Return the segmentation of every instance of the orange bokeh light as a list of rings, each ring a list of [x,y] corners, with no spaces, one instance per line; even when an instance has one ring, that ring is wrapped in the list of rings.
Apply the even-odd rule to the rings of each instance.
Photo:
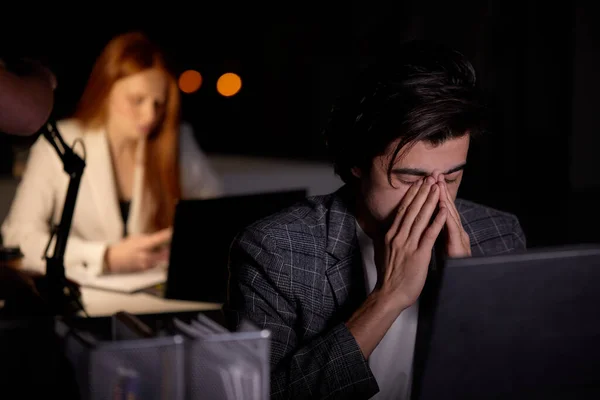
[[[202,78],[201,74],[197,71],[193,70],[187,70],[181,74],[179,78],[178,83],[180,90],[186,93],[192,93],[198,90],[202,84]]]
[[[237,74],[229,72],[222,75],[219,78],[217,82],[217,91],[222,95],[226,97],[232,96],[236,94],[240,91],[242,85],[241,78]]]

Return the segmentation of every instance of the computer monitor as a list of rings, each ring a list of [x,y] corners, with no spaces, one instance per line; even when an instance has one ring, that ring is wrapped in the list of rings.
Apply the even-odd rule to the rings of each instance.
[[[428,294],[431,307],[425,305],[419,323],[416,348],[413,387],[413,399],[423,400],[438,399],[545,399],[600,399],[600,246],[586,246],[534,249],[525,252],[489,257],[448,260],[440,275],[438,283]]]
[[[229,248],[234,238],[243,228],[260,219],[290,206],[306,197],[307,191],[303,189],[289,190],[230,196],[203,200],[183,200],[178,203],[175,213],[168,274],[164,297],[171,299],[224,303],[227,295],[228,267]]]

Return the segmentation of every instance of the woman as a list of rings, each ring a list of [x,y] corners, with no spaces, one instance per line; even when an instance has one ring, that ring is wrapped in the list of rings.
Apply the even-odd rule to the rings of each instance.
[[[86,165],[80,187],[65,256],[67,274],[73,276],[83,273],[92,275],[137,271],[151,268],[167,260],[175,204],[179,198],[206,198],[221,195],[220,183],[194,138],[191,128],[179,121],[180,105],[178,88],[174,77],[168,70],[162,54],[142,33],[129,33],[113,38],[97,60],[73,118],[57,122],[57,127],[66,142],[85,159]],[[24,255],[24,266],[42,271],[46,263],[42,258],[52,231],[49,222],[58,225],[69,179],[56,152],[42,136],[31,148],[27,166],[10,211],[1,229],[5,246],[19,246]]]

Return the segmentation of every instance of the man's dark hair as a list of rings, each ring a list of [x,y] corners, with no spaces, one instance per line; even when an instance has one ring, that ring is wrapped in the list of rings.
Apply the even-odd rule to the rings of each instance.
[[[334,106],[324,132],[327,145],[337,174],[347,183],[354,181],[351,168],[368,169],[374,157],[384,154],[389,145],[399,139],[388,168],[388,176],[391,185],[391,172],[393,165],[401,151],[420,141],[438,145],[449,139],[462,137],[466,134],[475,135],[482,130],[484,109],[479,91],[476,84],[476,75],[472,65],[462,54],[437,43],[419,40],[405,43],[388,57],[379,59],[360,73],[356,81]]]

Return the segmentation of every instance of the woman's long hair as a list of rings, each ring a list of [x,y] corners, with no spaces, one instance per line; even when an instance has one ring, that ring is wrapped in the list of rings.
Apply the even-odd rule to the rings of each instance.
[[[180,190],[178,156],[178,144],[180,109],[180,101],[177,83],[170,71],[161,50],[142,33],[134,32],[120,35],[111,40],[97,59],[73,117],[81,122],[85,127],[94,128],[103,126],[107,120],[108,98],[114,83],[118,80],[148,69],[158,69],[164,71],[168,81],[168,91],[165,112],[155,131],[147,139],[145,159],[145,184],[157,205],[151,220],[155,229],[161,229],[172,225],[175,204],[180,197]]]

